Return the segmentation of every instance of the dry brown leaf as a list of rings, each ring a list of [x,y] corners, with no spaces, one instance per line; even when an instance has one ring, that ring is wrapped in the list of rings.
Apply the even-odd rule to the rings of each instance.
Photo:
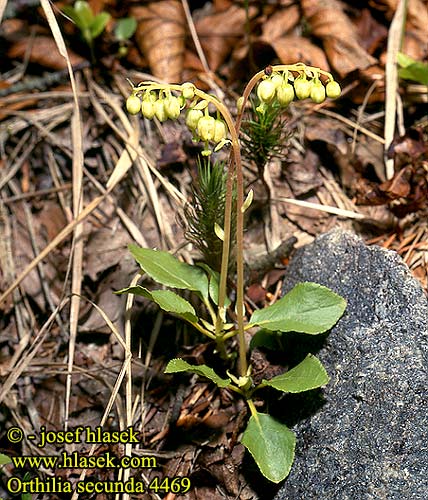
[[[419,61],[425,59],[428,54],[428,38],[422,41],[421,36],[424,32],[419,32],[415,33],[411,32],[412,33],[406,33],[403,41],[403,45],[401,51],[412,58]],[[427,35],[428,33],[428,24],[427,26]]]
[[[186,21],[182,3],[178,0],[165,0],[163,1],[152,1],[145,6],[132,8],[129,14],[137,19],[138,24],[135,36],[138,46],[148,60],[151,71],[155,76],[171,83],[181,82],[185,44]]]
[[[296,26],[300,19],[300,11],[297,5],[292,5],[283,9],[277,10],[274,14],[269,17],[262,27],[262,34],[261,39],[267,42],[271,43],[272,41],[282,37]]]
[[[358,35],[362,46],[369,54],[373,54],[377,50],[385,46],[388,33],[387,28],[373,17],[372,12],[368,9],[362,9],[358,19],[356,19],[356,27],[358,31]]]
[[[329,64],[322,49],[321,49],[305,38],[297,36],[291,35],[274,40],[270,42],[277,55],[283,64],[293,64],[298,61],[310,65],[322,68],[324,70],[329,70]]]
[[[323,181],[318,169],[320,163],[319,156],[309,149],[303,158],[300,153],[291,152],[288,158],[287,165],[284,174],[284,176],[289,185],[292,190],[294,197],[297,198],[315,191],[322,186]],[[301,168],[303,164],[305,168]]]
[[[202,63],[200,59],[195,52],[191,52],[189,49],[185,51],[183,66],[184,64],[183,73],[183,81],[192,81],[196,86],[202,90],[208,90],[207,83],[202,81],[197,77],[204,72],[204,68]]]
[[[418,30],[422,31],[427,32],[428,20],[428,5],[422,0],[408,0],[407,11],[407,23],[409,24]],[[384,4],[385,7],[387,7],[387,11],[385,15],[388,20],[392,19],[393,15],[396,10],[399,0],[385,0],[379,1],[373,2],[373,7],[378,7],[379,9],[379,4]]]
[[[30,63],[35,63],[47,68],[55,70],[67,69],[67,65],[66,61],[59,52],[55,42],[53,38],[48,36],[38,36],[33,40],[29,38],[24,38],[14,43],[7,53],[8,57],[15,59],[24,59],[27,55],[29,49],[31,48],[29,59]],[[74,66],[83,62],[83,58],[72,51],[68,48],[68,54],[72,65]]]
[[[225,11],[206,16],[195,23],[195,26],[211,70],[216,71],[236,45],[240,38],[244,36],[245,32],[246,13],[244,9],[232,4],[230,8]],[[249,12],[249,18],[253,17],[258,10],[254,7],[250,7]]]
[[[423,60],[428,54],[428,4],[422,0],[408,0],[406,22],[406,28],[403,43],[402,52],[417,60]],[[372,7],[381,11],[386,19],[391,20],[396,10],[398,4],[398,0],[378,0],[372,3]]]
[[[38,248],[42,248],[57,235],[65,223],[63,214],[59,205],[51,201],[45,201],[42,210],[38,213],[33,215],[32,222]],[[34,256],[34,251],[31,243],[23,210],[18,208],[15,211],[17,221],[12,230],[12,237],[13,251],[16,264],[16,270],[18,274],[25,269]],[[53,301],[57,303],[61,293],[61,282],[57,277],[65,271],[66,263],[66,257],[60,252],[52,252],[46,260],[43,266],[44,278],[49,287]],[[22,288],[27,295],[31,297],[33,301],[37,303],[40,310],[44,311],[46,306],[39,274],[35,268],[22,282]]]
[[[213,3],[214,8],[216,12],[221,12],[219,11],[227,10],[233,3],[233,1],[231,0],[214,0]]]
[[[323,45],[329,61],[333,67],[342,77],[355,70],[360,69],[364,69],[376,63],[376,59],[369,55],[362,47],[355,27],[344,12],[341,4],[335,0],[302,0],[301,4],[305,15],[312,29],[312,34],[317,37],[323,40]]]

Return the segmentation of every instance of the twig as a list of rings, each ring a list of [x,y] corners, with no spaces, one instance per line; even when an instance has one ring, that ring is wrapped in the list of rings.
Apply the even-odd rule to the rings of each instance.
[[[37,90],[42,91],[47,89],[54,85],[62,82],[66,80],[68,76],[68,68],[60,71],[49,73],[41,77],[36,77],[28,79],[27,80],[18,82],[6,88],[0,89],[0,98],[21,92]],[[84,62],[73,66],[73,71],[77,71],[89,66],[89,62]]]

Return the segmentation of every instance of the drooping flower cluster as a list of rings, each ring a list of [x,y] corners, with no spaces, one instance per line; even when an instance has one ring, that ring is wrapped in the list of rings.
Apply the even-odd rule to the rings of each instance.
[[[257,88],[257,95],[260,100],[260,110],[275,100],[283,107],[287,106],[296,98],[300,100],[309,98],[316,103],[322,103],[327,97],[332,98],[339,98],[341,91],[340,86],[329,74],[313,68],[304,67],[294,75],[295,70],[291,71],[287,70],[273,73],[265,77],[259,84]],[[320,77],[321,72],[326,76],[327,80],[325,86]]]
[[[215,151],[217,151],[227,143],[227,128],[226,124],[220,117],[219,112],[215,117],[210,115],[208,107],[209,103],[208,100],[201,99],[195,95],[195,86],[188,82],[178,86],[174,86],[174,90],[178,90],[180,94],[178,97],[172,94],[171,89],[166,86],[163,88],[154,90],[152,85],[134,87],[132,93],[128,98],[126,102],[126,106],[129,113],[135,115],[141,111],[142,115],[149,119],[157,118],[161,123],[169,119],[176,120],[180,115],[182,110],[185,110],[185,123],[193,135],[194,142],[204,141],[205,148],[202,154],[206,156],[211,154],[209,143],[216,144]]]

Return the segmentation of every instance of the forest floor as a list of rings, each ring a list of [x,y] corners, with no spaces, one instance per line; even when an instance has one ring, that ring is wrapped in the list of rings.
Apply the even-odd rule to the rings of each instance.
[[[108,12],[89,36],[60,10],[73,2],[0,1],[0,14],[5,7],[0,28],[0,454],[7,456],[58,456],[62,450],[77,451],[81,456],[131,453],[147,466],[119,471],[119,480],[134,477],[154,488],[130,498],[174,500],[179,494],[160,486],[165,478],[190,477],[191,488],[180,499],[272,499],[279,486],[265,480],[239,440],[249,413],[243,401],[206,380],[185,375],[164,375],[165,363],[178,356],[197,364],[214,362],[214,345],[202,341],[199,334],[145,299],[133,301],[112,292],[128,286],[140,270],[126,248],[129,243],[166,250],[192,263],[199,255],[186,240],[186,208],[197,171],[196,158],[202,147],[194,143],[183,119],[162,123],[128,115],[124,105],[133,84],[146,80],[173,82],[189,81],[222,100],[236,117],[236,102],[250,76],[270,65],[302,62],[331,72],[342,88],[341,98],[317,104],[308,101],[294,102],[281,115],[285,127],[279,153],[261,168],[244,156],[244,185],[254,190],[254,200],[246,219],[245,252],[247,262],[255,262],[267,254],[276,255],[264,273],[246,284],[246,311],[274,303],[280,296],[284,271],[295,249],[311,242],[316,236],[338,226],[357,232],[365,241],[398,252],[426,291],[428,286],[428,31],[428,1],[409,0],[406,13],[394,0],[350,2],[308,0],[271,2],[215,0],[211,2],[168,0],[153,2],[89,0],[93,13]],[[109,430],[126,429],[130,422],[138,434],[139,444],[131,447],[106,442],[100,445],[48,443],[42,449],[28,439],[12,444],[6,432],[10,427],[20,427],[26,435],[39,433],[42,426],[51,431],[101,426]],[[0,469],[0,498],[14,498],[7,486],[10,477],[42,480],[111,482],[118,479],[115,469],[82,467],[52,470],[45,466],[16,468],[10,462]],[[278,373],[287,369],[279,354],[252,360],[259,371]],[[286,403],[270,396],[259,406],[274,404],[286,423]],[[294,236],[293,251],[275,254],[277,246]],[[66,491],[32,496],[39,499],[72,498]],[[78,498],[115,498],[109,493],[83,493]],[[229,151],[225,147],[215,157],[227,161]],[[132,337],[131,350],[123,341],[127,334]]]

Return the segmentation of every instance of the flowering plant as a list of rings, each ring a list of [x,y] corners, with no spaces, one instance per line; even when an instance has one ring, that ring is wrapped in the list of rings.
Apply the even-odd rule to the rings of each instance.
[[[327,97],[336,98],[340,96],[340,86],[328,72],[299,63],[292,65],[278,65],[257,73],[249,82],[237,104],[238,113],[235,121],[226,106],[215,97],[200,90],[189,82],[181,85],[143,82],[134,87],[125,105],[131,114],[141,114],[150,120],[156,117],[161,123],[168,119],[176,120],[184,113],[186,125],[192,133],[195,141],[200,141],[205,145],[201,155],[206,157],[227,145],[231,145],[231,153],[225,179],[224,213],[213,224],[212,231],[221,242],[220,270],[214,269],[205,262],[192,265],[183,262],[169,253],[130,245],[129,249],[143,271],[158,283],[172,289],[189,290],[196,294],[205,307],[206,317],[199,317],[191,303],[171,289],[151,290],[136,284],[117,292],[141,295],[157,303],[159,307],[189,323],[209,340],[215,342],[217,353],[231,365],[224,375],[219,375],[213,368],[206,365],[192,365],[180,358],[171,360],[166,367],[165,373],[191,372],[209,379],[219,387],[232,391],[247,401],[251,416],[241,441],[253,456],[262,474],[272,482],[279,482],[288,475],[294,458],[295,436],[289,428],[266,413],[257,412],[253,395],[268,386],[284,393],[297,393],[321,387],[328,382],[328,375],[319,360],[310,353],[296,366],[284,373],[256,384],[252,377],[252,368],[248,361],[248,348],[245,333],[255,327],[271,332],[298,332],[315,335],[328,331],[338,320],[346,308],[346,301],[326,287],[313,283],[301,283],[272,305],[254,311],[246,321],[244,302],[244,268],[243,245],[244,214],[252,202],[252,190],[244,197],[244,193],[239,132],[246,103],[255,86],[258,99],[258,113],[266,113],[273,102],[284,108],[294,100],[310,98],[313,102],[320,103]],[[228,296],[227,281],[232,240],[236,242],[236,297],[234,305]],[[238,342],[238,362],[231,351],[232,340],[236,335]],[[232,238],[232,227],[236,234]]]

